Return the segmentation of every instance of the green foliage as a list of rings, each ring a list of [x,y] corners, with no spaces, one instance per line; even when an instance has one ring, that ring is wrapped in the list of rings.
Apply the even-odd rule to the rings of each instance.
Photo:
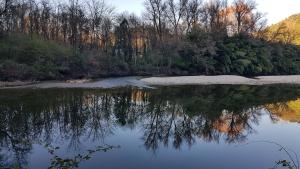
[[[0,40],[0,69],[1,79],[7,80],[14,79],[51,79],[62,78],[64,70],[69,69],[69,65],[68,60],[70,60],[72,53],[71,49],[64,46],[51,41],[45,41],[36,37],[32,37],[15,34]]]
[[[286,160],[281,160],[277,162],[276,165],[278,165],[288,169],[296,169],[290,164],[292,163]]]
[[[72,158],[62,158],[56,155],[55,156],[56,151],[60,149],[60,147],[54,147],[50,145],[46,144],[48,145],[45,145],[45,148],[47,148],[49,154],[53,156],[52,160],[51,158],[51,163],[48,169],[69,169],[78,168],[80,163],[84,162],[82,161],[87,161],[91,159],[94,154],[98,152],[106,152],[113,149],[118,148],[121,146],[114,147],[116,146],[98,146],[93,150],[87,150],[87,153],[85,154],[79,154]]]
[[[209,75],[228,74],[232,74],[248,76],[290,74],[300,74],[300,47],[294,45],[278,43],[272,43],[249,36],[241,35],[230,37],[216,37],[211,34],[199,28],[194,28],[186,37],[181,40],[167,39],[158,46],[148,51],[142,56],[133,58],[128,61],[113,52],[105,52],[94,50],[89,51],[85,50],[79,51],[73,48],[50,41],[43,40],[38,37],[15,34],[0,40],[0,80],[43,80],[58,79],[81,78],[87,77],[94,78],[112,76],[145,75],[191,75],[204,74]]]
[[[195,67],[199,69],[195,72],[205,74],[232,74],[250,76],[276,74],[298,74],[300,67],[299,61],[300,51],[298,46],[278,43],[270,43],[263,40],[253,38],[253,37],[241,35],[214,40],[208,33],[205,33],[201,30],[197,30],[199,33],[192,32],[188,37],[188,42],[179,53],[182,58],[179,63],[180,66],[184,65],[190,68]]]
[[[274,39],[283,42],[286,40],[286,34],[282,33],[284,32],[290,34],[288,35],[292,37],[291,42],[296,45],[300,45],[300,14],[295,14],[280,22],[271,26],[267,29],[268,31],[268,38],[272,38],[272,34],[273,35],[280,29],[281,29],[280,33],[282,34],[278,35],[277,39]]]
[[[219,72],[224,73],[243,75],[252,76],[254,75],[269,74],[272,72],[273,67],[268,52],[268,48],[267,44],[266,44],[261,41],[256,40],[249,37],[239,36],[235,37],[232,37],[218,43],[218,57],[219,57],[217,66],[219,70]]]

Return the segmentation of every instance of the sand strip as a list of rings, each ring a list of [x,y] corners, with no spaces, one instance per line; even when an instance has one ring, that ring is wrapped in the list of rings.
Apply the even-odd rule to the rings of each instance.
[[[17,88],[40,88],[44,89],[53,88],[116,88],[121,87],[132,86],[142,88],[153,88],[150,86],[168,86],[191,85],[216,85],[220,84],[227,85],[256,85],[279,84],[300,84],[300,75],[290,76],[264,76],[253,78],[248,78],[239,76],[227,75],[220,76],[191,76],[169,77],[153,77],[149,78],[131,77],[111,78],[103,79],[95,81],[89,80],[82,80],[60,81],[47,81],[39,83],[35,82],[0,82],[0,89]]]
[[[286,76],[263,76],[252,78],[248,78],[239,76],[229,75],[223,75],[219,76],[191,76],[169,77],[154,77],[141,79],[142,82],[144,82],[149,85],[159,85],[163,86],[178,85],[210,85],[216,84],[243,85],[256,85],[277,84],[300,84],[300,75]]]
[[[140,88],[153,88],[149,86],[148,86],[143,82],[139,80],[141,78],[137,77],[122,77],[118,78],[109,78],[97,80],[91,81],[93,80],[78,80],[58,81],[46,81],[35,84],[27,84],[21,85],[15,86],[17,85],[10,85],[12,86],[6,85],[0,86],[0,89],[21,89],[26,88],[33,89],[37,88],[38,89],[61,88],[85,88],[89,89],[106,88],[117,88],[121,87],[132,86]]]

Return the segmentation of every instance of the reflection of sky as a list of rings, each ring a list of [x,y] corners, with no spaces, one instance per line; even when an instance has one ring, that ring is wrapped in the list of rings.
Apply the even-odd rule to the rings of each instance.
[[[276,161],[287,158],[283,152],[280,152],[277,146],[263,142],[255,143],[255,141],[267,140],[277,142],[297,152],[300,152],[299,141],[300,143],[300,135],[295,135],[300,129],[300,125],[288,123],[275,123],[270,120],[268,113],[262,110],[262,115],[260,119],[259,125],[252,125],[253,129],[258,132],[250,135],[245,143],[237,144],[227,144],[221,139],[219,143],[213,142],[207,142],[197,138],[191,147],[183,143],[179,150],[172,147],[172,138],[170,138],[169,146],[164,146],[160,144],[159,149],[154,153],[145,149],[143,139],[141,139],[143,135],[143,126],[140,122],[135,128],[131,129],[119,126],[115,131],[114,135],[111,135],[105,138],[105,143],[112,145],[120,145],[121,148],[108,151],[95,153],[90,160],[80,163],[80,169],[86,169],[97,168],[108,169],[112,168],[117,169],[125,168],[136,169],[170,168],[175,169],[187,168],[192,169],[204,168],[209,169],[217,168],[232,169],[240,169],[243,165],[242,169],[265,168],[269,168],[274,166]],[[34,150],[30,155],[30,168],[47,168],[49,155],[42,146],[34,145]],[[63,157],[71,157],[76,155],[76,152],[72,153],[72,149],[69,150],[68,139],[51,143],[55,146],[61,146],[60,155],[67,155]],[[83,149],[91,149],[103,143],[96,140],[92,140],[81,137]],[[251,144],[246,145],[247,142]]]
[[[275,23],[291,15],[296,13],[300,13],[300,0],[283,0],[285,1],[277,0],[256,0],[258,7],[259,11],[260,11],[267,14],[267,18],[269,22],[269,24]],[[134,12],[139,15],[141,14],[144,8],[143,9],[143,4],[144,0],[107,0],[106,2],[116,7],[117,11],[123,11]]]
[[[81,162],[79,168],[84,169],[100,168],[105,169],[143,169],[164,168],[181,169],[185,168],[192,169],[202,168],[207,169],[221,168],[228,169],[238,169],[269,168],[275,165],[275,161],[287,159],[286,154],[280,151],[276,145],[256,141],[274,141],[300,154],[300,135],[296,133],[300,132],[300,124],[296,122],[279,121],[270,119],[281,119],[281,114],[299,114],[300,99],[295,101],[286,102],[289,97],[293,100],[298,96],[292,95],[296,92],[299,96],[298,88],[288,92],[286,96],[279,97],[272,94],[282,90],[269,90],[267,86],[259,87],[226,87],[221,91],[212,90],[222,86],[215,86],[213,89],[204,87],[213,93],[207,93],[188,91],[194,88],[183,87],[186,92],[181,99],[182,90],[169,90],[172,98],[158,97],[169,93],[161,93],[156,90],[142,90],[132,89],[117,94],[119,90],[109,91],[85,90],[84,94],[77,89],[77,92],[71,91],[53,98],[66,98],[56,101],[49,99],[50,107],[38,106],[32,114],[28,108],[41,102],[34,102],[46,96],[49,91],[54,94],[61,90],[50,90],[45,93],[41,91],[33,91],[40,93],[31,97],[21,97],[25,102],[18,99],[14,100],[18,95],[12,94],[20,91],[10,91],[6,99],[10,100],[12,104],[0,104],[0,110],[11,110],[16,114],[14,119],[23,119],[25,112],[31,117],[27,123],[20,123],[20,127],[13,122],[13,126],[31,129],[24,136],[30,135],[29,144],[34,146],[25,154],[29,167],[34,169],[45,168],[49,165],[51,157],[44,146],[47,142],[54,147],[58,146],[61,148],[54,153],[62,158],[73,158],[80,152],[83,156],[88,149],[94,150],[97,146],[105,144],[122,147],[105,152],[97,152],[92,155],[90,160]],[[228,139],[229,132],[222,127],[233,125],[235,132],[243,137],[230,143]],[[270,106],[273,102],[278,104],[270,107],[276,111],[267,111],[266,106],[256,106],[265,104],[266,100],[258,98],[253,106],[246,104],[256,98],[257,97],[270,97],[267,102]],[[236,101],[241,100],[241,104],[233,102],[229,104],[224,97],[230,97]],[[7,156],[8,153],[1,153],[6,150],[0,146],[0,168],[1,168],[1,154]],[[226,109],[237,109],[235,113],[224,114]],[[35,116],[39,117],[38,110],[42,111],[40,115],[45,118],[36,120]],[[137,104],[143,99],[147,100],[149,104]],[[28,145],[26,139],[21,141],[22,145]],[[24,112],[17,109],[20,103]],[[151,149],[151,143],[155,143],[155,149]],[[248,92],[255,93],[250,99]],[[12,136],[21,134],[16,130]],[[126,100],[130,102],[130,97],[132,104],[125,104]],[[26,100],[35,100],[29,104]],[[244,99],[240,99],[243,95],[248,96]],[[188,107],[194,109],[188,112]],[[281,88],[287,89],[287,85]],[[260,88],[262,90],[250,90]],[[209,111],[205,107],[212,108]],[[111,100],[111,104],[106,103]],[[203,104],[208,106],[198,106]],[[252,107],[249,111],[247,107]]]

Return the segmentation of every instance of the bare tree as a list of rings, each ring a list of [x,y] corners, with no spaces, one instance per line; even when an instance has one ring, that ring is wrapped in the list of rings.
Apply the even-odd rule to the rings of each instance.
[[[102,35],[101,43],[104,49],[104,53],[105,52],[107,53],[110,46],[112,45],[110,40],[111,38],[111,33],[110,35],[113,25],[111,18],[107,17],[106,16],[103,20],[103,24],[101,28],[102,30],[101,37]]]
[[[4,25],[4,17],[6,14],[12,3],[12,0],[0,0],[0,36],[4,35],[3,34],[4,28],[5,30]]]
[[[41,23],[42,35],[45,39],[49,39],[49,25],[51,12],[51,8],[48,1],[44,0],[41,3],[42,6],[41,11]]]
[[[141,22],[139,18],[139,17],[134,14],[131,14],[129,17],[128,22],[129,20],[129,24],[131,28],[132,35],[132,39],[134,46],[134,64],[136,64],[137,58],[138,54],[139,56],[140,50],[140,41],[142,34],[141,26]]]
[[[201,19],[204,24],[206,30],[213,32],[217,32],[219,33],[226,32],[227,21],[226,19],[227,15],[226,14],[226,10],[228,9],[227,0],[212,0],[206,3],[205,3],[201,11]]]
[[[233,10],[236,21],[237,31],[237,33],[246,32],[249,28],[249,26],[253,25],[252,19],[253,15],[253,12],[256,8],[256,4],[254,1],[250,0],[235,0],[233,4]]]
[[[12,0],[1,0],[0,3],[0,16],[1,16],[6,13],[8,9],[12,2]]]
[[[167,7],[163,0],[146,0],[145,2],[146,14],[147,16],[151,21],[153,25],[154,26],[159,39],[161,41],[163,40],[163,36],[165,27],[165,25],[164,21],[166,20],[165,17],[165,12]]]
[[[190,0],[189,2],[188,0],[187,6],[185,10],[185,16],[184,14],[185,21],[187,25],[186,31],[189,32],[190,32],[192,27],[194,27],[198,24],[201,10],[201,6],[202,2],[201,0]]]
[[[39,34],[40,25],[39,21],[40,23],[40,10],[38,5],[34,0],[30,0],[29,3],[29,28],[30,26],[29,30],[30,34],[36,33],[34,34]]]
[[[101,26],[102,26],[105,15],[110,14],[112,10],[112,9],[105,4],[104,0],[90,0],[92,1],[88,1],[87,4],[89,12],[89,20],[90,18],[89,25],[90,30],[91,36],[90,34],[91,42],[91,48],[97,48],[99,47],[99,43],[101,36]]]
[[[187,8],[188,0],[179,0],[177,3],[172,0],[167,0],[166,6],[166,15],[170,24],[172,25],[173,33],[175,34],[176,38],[178,38],[179,32],[178,28],[180,23],[181,22]]]
[[[82,31],[84,30],[83,25],[84,27],[85,18],[86,20],[84,10],[82,5],[80,5],[78,0],[69,0],[68,12],[69,18],[68,18],[70,29],[69,28],[70,35],[69,37],[71,45],[75,46],[73,47],[81,46],[82,38]]]

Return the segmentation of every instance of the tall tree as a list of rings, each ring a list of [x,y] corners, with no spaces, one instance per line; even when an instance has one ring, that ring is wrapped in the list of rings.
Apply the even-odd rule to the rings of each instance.
[[[90,34],[91,48],[98,48],[99,46],[99,42],[102,37],[101,36],[102,26],[104,23],[104,18],[112,14],[113,10],[114,9],[110,7],[105,4],[104,0],[90,0],[92,1],[88,1],[87,3],[89,14],[88,16],[90,21],[89,22]]]
[[[49,38],[49,25],[51,17],[50,14],[51,16],[51,8],[48,1],[44,0],[41,3],[42,6],[41,11],[41,22],[42,36],[46,39],[48,40]]]
[[[223,15],[224,10],[227,10],[228,5],[227,4],[227,0],[211,0],[204,5],[201,13],[203,23],[204,22],[206,29],[212,32],[218,33],[222,33],[226,32],[226,28],[227,24],[226,19],[226,15]]]
[[[187,8],[188,0],[179,0],[177,3],[173,0],[167,0],[166,5],[167,3],[166,11],[166,15],[170,24],[171,24],[173,31],[174,34],[177,39],[179,35],[179,25],[182,20],[183,17]]]
[[[132,48],[132,36],[130,30],[128,21],[125,18],[120,24],[120,26],[116,28],[116,54],[119,56],[124,58],[125,62],[126,62],[130,63],[132,60],[133,49]]]
[[[233,4],[233,10],[236,21],[237,31],[237,33],[247,32],[247,31],[251,25],[253,25],[252,21],[254,12],[253,12],[256,8],[256,3],[252,0],[235,0]]]
[[[184,14],[185,21],[187,25],[186,32],[190,32],[192,28],[199,24],[199,20],[201,9],[201,5],[202,1],[198,0],[190,0],[189,2],[188,0],[187,6],[185,10],[185,16]]]
[[[147,0],[145,1],[146,15],[148,18],[152,23],[155,28],[157,34],[160,41],[162,41],[163,40],[164,30],[166,26],[165,20],[166,20],[165,16],[165,12],[167,7],[166,3],[162,0]]]

